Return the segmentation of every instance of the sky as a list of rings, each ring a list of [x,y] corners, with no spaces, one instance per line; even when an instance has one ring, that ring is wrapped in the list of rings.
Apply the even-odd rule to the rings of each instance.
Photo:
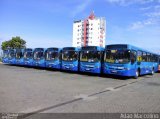
[[[52,47],[63,47],[72,45],[73,21],[87,18],[92,11],[94,11],[96,17],[106,17],[106,44],[113,44],[126,43],[130,44],[149,50],[160,53],[160,0],[57,0],[59,1],[53,0],[0,0],[0,45],[3,41],[10,40],[12,37],[19,36],[27,42],[27,47],[35,48],[36,47],[45,47],[43,48]]]

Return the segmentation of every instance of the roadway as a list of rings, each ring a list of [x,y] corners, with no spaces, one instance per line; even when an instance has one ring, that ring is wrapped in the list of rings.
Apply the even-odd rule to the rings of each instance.
[[[143,76],[138,79],[126,79],[115,77],[109,77],[103,76],[103,77],[84,74],[80,74],[57,71],[42,69],[13,66],[8,65],[0,64],[0,112],[9,113],[20,113],[25,114],[25,118],[33,117],[37,114],[42,113],[160,113],[160,73],[155,73],[155,76],[147,75]]]

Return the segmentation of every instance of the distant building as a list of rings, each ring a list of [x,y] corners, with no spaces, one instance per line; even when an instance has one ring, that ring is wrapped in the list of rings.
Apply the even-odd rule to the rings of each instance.
[[[92,12],[88,18],[84,20],[74,21],[73,26],[73,41],[72,43],[73,47],[91,46],[98,46],[105,47],[106,30],[106,22],[105,18],[101,17],[95,17],[94,13]]]

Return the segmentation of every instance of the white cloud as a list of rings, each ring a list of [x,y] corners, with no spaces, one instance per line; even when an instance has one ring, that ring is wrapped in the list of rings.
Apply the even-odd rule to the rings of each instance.
[[[153,6],[146,6],[148,7],[143,7],[139,9],[143,11],[149,10],[153,8]]]
[[[142,28],[149,25],[156,25],[158,21],[156,20],[158,19],[149,18],[147,19],[142,21],[138,21],[131,24],[129,28],[130,30],[134,30]]]
[[[160,17],[160,11],[153,11],[155,12],[146,13],[146,16],[151,17]]]
[[[105,0],[109,3],[116,4],[123,6],[125,6],[133,4],[145,4],[153,2],[160,2],[160,0]]]
[[[135,30],[127,30],[127,28],[125,27],[122,28],[121,26],[112,26],[114,25],[108,27],[110,28],[107,29],[110,29],[107,37],[106,44],[131,44],[138,47],[143,47],[143,48],[153,52],[158,53],[158,50],[160,54],[159,42],[160,43],[159,39],[160,35],[160,27],[156,26],[158,27],[153,26],[155,27],[143,28]]]
[[[137,29],[144,27],[144,25],[141,21],[137,21],[139,22],[132,23],[130,27],[128,28],[132,30]]]
[[[143,17],[143,20],[139,21],[137,21],[131,24],[129,29],[133,30],[138,29],[151,25],[156,25],[160,26],[160,5],[159,4],[157,5],[151,5],[153,6],[149,5],[147,7],[143,8],[143,7],[139,9],[141,10],[145,13],[141,14],[144,15],[142,16],[146,18],[144,19]]]
[[[57,47],[61,48],[64,47],[71,46],[71,40],[60,39],[56,38],[58,39],[44,39],[46,40],[42,39],[35,40],[29,39],[31,40],[26,40],[27,44],[27,47],[35,48],[38,47],[43,47],[47,48],[52,47]]]
[[[75,8],[71,14],[73,15],[71,16],[74,16],[82,12],[87,8],[91,1],[92,0],[82,0],[80,4],[75,7]]]

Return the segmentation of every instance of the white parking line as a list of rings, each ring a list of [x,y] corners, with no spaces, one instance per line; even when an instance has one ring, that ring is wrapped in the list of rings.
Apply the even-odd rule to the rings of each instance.
[[[75,96],[75,99],[80,98],[81,98],[86,101],[91,101],[97,99],[97,97],[93,96],[92,97],[88,97],[88,95],[82,94]]]
[[[109,87],[104,90],[116,91],[121,90],[119,89],[114,89],[113,87]]]

